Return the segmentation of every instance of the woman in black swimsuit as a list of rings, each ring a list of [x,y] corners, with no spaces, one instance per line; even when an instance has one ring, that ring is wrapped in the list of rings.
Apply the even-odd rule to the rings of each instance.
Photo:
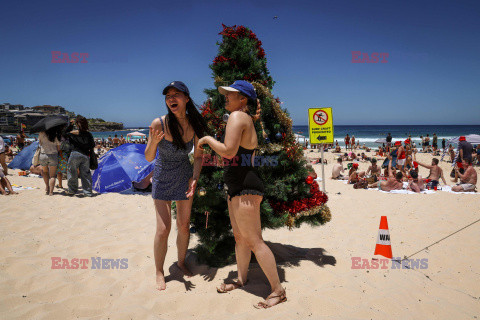
[[[267,277],[271,287],[272,293],[266,298],[265,302],[258,303],[255,307],[260,308],[268,308],[282,302],[286,301],[286,291],[282,288],[279,278],[274,257],[272,252],[263,240],[261,231],[260,206],[264,192],[264,186],[253,165],[254,151],[258,144],[256,132],[252,118],[247,112],[250,107],[255,109],[256,94],[252,85],[248,81],[239,80],[229,87],[219,87],[219,91],[225,96],[227,110],[231,112],[227,124],[223,143],[216,140],[210,136],[202,137],[198,143],[199,147],[207,143],[218,155],[228,159],[239,157],[236,166],[226,166],[224,172],[224,180],[228,190],[228,205],[230,218],[236,244],[235,248],[238,273],[238,280],[230,284],[223,283],[216,291],[223,293],[242,287],[247,281],[247,274],[252,250],[260,266]],[[251,155],[252,162],[244,165],[241,155]]]

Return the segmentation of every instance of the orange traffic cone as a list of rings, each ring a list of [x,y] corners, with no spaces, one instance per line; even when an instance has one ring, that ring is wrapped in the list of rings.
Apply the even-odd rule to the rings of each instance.
[[[375,250],[374,255],[379,255],[392,259],[392,252],[389,232],[388,228],[387,217],[385,216],[381,216],[381,220],[380,223],[378,236]]]

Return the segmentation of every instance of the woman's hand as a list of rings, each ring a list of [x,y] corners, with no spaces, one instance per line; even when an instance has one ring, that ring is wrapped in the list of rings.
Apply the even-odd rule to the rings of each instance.
[[[189,180],[188,184],[189,188],[186,193],[186,196],[189,200],[195,193],[195,191],[197,183],[197,179],[193,179],[193,177],[192,176]]]
[[[149,138],[147,138],[153,142],[153,143],[157,144],[163,139],[165,135],[163,131],[164,130],[158,131],[159,130],[154,130],[150,125],[149,130]]]
[[[198,141],[198,148],[203,151],[204,149],[203,150],[203,145],[207,144],[208,146],[208,142],[207,140],[212,137],[208,136],[205,136],[201,138]]]

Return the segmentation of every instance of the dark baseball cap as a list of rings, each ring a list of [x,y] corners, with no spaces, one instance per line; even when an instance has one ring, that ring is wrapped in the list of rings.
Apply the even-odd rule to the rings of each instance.
[[[167,91],[171,88],[175,88],[189,96],[189,90],[188,88],[183,82],[179,81],[174,81],[169,84],[163,89],[163,95],[166,95]]]
[[[218,89],[220,93],[224,95],[228,92],[239,92],[243,94],[249,98],[253,100],[257,100],[257,96],[255,90],[253,86],[250,82],[243,80],[236,80],[232,85],[228,86],[220,86]]]

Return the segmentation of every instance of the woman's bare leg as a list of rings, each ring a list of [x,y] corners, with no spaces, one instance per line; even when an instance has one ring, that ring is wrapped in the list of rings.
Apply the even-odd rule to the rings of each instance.
[[[259,264],[266,276],[271,286],[272,293],[271,296],[280,296],[285,291],[281,286],[276,266],[276,262],[273,253],[263,240],[261,233],[260,204],[263,196],[253,195],[244,195],[242,196],[234,197],[232,200],[232,204],[235,220],[241,234],[249,248],[253,251]],[[278,298],[273,298],[266,301],[269,305],[274,305],[276,304],[281,300]]]
[[[56,174],[57,166],[48,166],[49,176],[49,194],[50,196],[53,195],[53,192],[55,185]]]
[[[44,182],[46,186],[46,189],[45,189],[47,196],[50,192],[49,181],[49,170],[48,166],[41,166],[42,170],[42,175]]]
[[[156,270],[156,280],[157,290],[161,291],[166,289],[166,286],[164,272],[164,264],[168,246],[168,237],[171,227],[171,201],[167,201],[154,199],[154,203],[156,211],[156,231],[154,239],[154,254]]]
[[[62,173],[58,172],[60,173],[57,173],[58,185],[59,188],[63,188],[63,180],[62,182],[63,177]]]
[[[193,197],[188,200],[176,201],[177,210],[177,214],[176,218],[178,234],[177,232],[177,240],[178,260],[177,264],[179,268],[183,271],[185,275],[189,277],[193,275],[186,265],[185,262],[186,255],[188,248],[190,236],[190,220]]]
[[[227,200],[229,212],[230,219],[235,239],[235,249],[237,265],[238,280],[243,286],[247,280],[248,269],[251,258],[251,250],[246,241],[241,234],[235,219],[234,205],[233,207],[231,199]]]

